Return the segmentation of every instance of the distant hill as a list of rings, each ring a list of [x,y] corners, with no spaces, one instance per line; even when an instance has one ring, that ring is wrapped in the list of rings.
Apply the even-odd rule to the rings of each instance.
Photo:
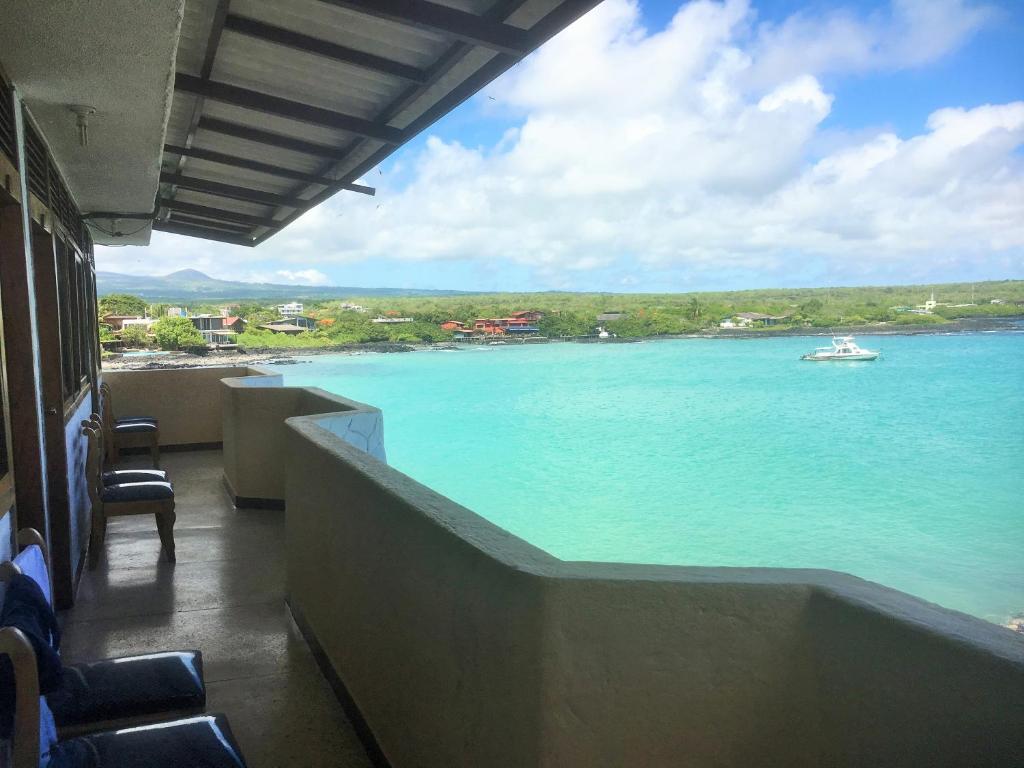
[[[195,269],[184,269],[164,276],[142,276],[100,271],[96,273],[98,295],[103,296],[116,293],[127,293],[151,300],[190,301],[233,299],[330,299],[352,297],[416,297],[465,295],[473,292],[449,290],[434,290],[332,286],[316,286],[242,282],[215,279]]]

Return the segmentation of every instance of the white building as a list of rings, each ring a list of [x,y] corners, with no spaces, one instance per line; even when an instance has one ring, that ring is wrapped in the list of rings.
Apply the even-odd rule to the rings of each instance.
[[[293,302],[277,306],[277,311],[283,316],[294,316],[303,314],[304,308],[302,303]]]
[[[124,319],[121,324],[122,329],[131,326],[141,326],[148,330],[148,328],[156,322],[156,318],[143,317],[145,318],[134,318]]]
[[[409,317],[385,317],[379,316],[370,322],[384,324],[413,323],[415,318]]]

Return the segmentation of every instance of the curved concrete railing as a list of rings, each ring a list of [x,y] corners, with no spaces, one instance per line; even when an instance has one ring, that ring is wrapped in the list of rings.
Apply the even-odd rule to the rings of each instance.
[[[382,461],[386,461],[383,437],[383,418],[379,409],[337,396],[319,388],[283,386],[283,376],[263,369],[252,369],[266,374],[221,379],[224,479],[236,506],[284,507],[286,457],[285,420],[290,417],[320,414],[319,424],[334,435]]]
[[[1024,749],[1024,640],[1013,632],[845,574],[808,570],[703,568],[562,562],[351,446],[320,415],[289,418],[286,429],[288,585],[292,610],[348,691],[392,766],[543,767],[566,766],[1000,766],[1022,764]]]
[[[219,444],[223,441],[222,422],[222,400],[218,382],[226,377],[265,382],[276,379],[280,386],[281,375],[259,367],[225,365],[211,367],[102,371],[102,380],[110,385],[117,417],[141,415],[152,416],[159,420],[161,446],[198,446]]]

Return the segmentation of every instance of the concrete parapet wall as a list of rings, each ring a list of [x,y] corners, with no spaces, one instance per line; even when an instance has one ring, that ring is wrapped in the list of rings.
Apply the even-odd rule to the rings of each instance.
[[[226,377],[256,377],[263,387],[275,379],[280,386],[282,377],[265,369],[246,366],[221,366],[223,367],[113,371],[102,372],[102,380],[110,385],[117,417],[152,416],[159,420],[161,445],[167,446],[216,443],[222,442],[222,400],[219,381]]]
[[[249,376],[242,378],[225,378],[221,383],[223,430],[223,451],[225,479],[235,498],[267,502],[284,501],[287,446],[285,438],[285,419],[296,416],[318,415],[318,423],[332,434],[381,460],[385,460],[382,413],[377,409],[330,393],[318,388],[302,387],[283,387],[280,377],[261,385],[260,377]]]
[[[360,451],[321,426],[315,416],[287,420],[288,587],[290,600],[362,712],[381,747],[395,768],[455,766],[496,768],[634,766],[1000,766],[1024,763],[1024,640],[1011,631],[845,574],[808,570],[703,568],[562,562]]]

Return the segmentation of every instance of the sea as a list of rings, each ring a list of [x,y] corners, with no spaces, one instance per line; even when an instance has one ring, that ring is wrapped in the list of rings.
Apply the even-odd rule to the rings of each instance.
[[[799,356],[828,341],[820,338],[686,339],[620,343],[471,346],[452,351],[315,356],[286,369],[286,384],[315,386],[382,408],[389,464],[563,560],[726,566],[808,567],[844,571],[1000,624],[1024,610],[1024,326],[1015,332],[937,335],[857,337],[860,346],[883,351],[876,362],[811,363]]]

